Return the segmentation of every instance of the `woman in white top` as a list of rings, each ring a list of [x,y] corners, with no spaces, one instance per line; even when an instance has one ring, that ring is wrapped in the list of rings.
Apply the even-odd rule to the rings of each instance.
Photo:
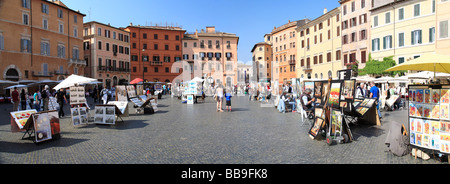
[[[216,92],[217,108],[217,112],[223,112],[222,108],[222,104],[224,95],[224,90],[222,84],[219,84],[217,88],[216,87]]]

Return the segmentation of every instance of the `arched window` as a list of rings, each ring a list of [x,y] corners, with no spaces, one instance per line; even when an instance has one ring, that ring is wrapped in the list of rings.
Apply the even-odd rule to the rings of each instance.
[[[17,81],[19,80],[19,74],[17,70],[13,68],[11,68],[7,70],[6,74],[6,78],[5,78],[6,80]]]

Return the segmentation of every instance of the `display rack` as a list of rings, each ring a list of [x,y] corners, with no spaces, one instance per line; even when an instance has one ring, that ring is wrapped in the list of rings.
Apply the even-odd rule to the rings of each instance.
[[[408,118],[410,145],[414,148],[430,153],[437,153],[444,154],[450,157],[450,115],[449,111],[450,101],[449,103],[450,95],[450,85],[408,85]]]

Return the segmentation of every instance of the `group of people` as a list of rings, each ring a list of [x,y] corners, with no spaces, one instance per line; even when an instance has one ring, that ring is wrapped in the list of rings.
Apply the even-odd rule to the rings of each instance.
[[[56,98],[60,108],[58,112],[60,118],[64,116],[63,105],[64,107],[64,102],[68,103],[67,102],[65,90],[61,89],[58,91],[54,90],[52,91],[50,90],[48,85],[45,85],[44,89],[42,91],[36,90],[33,94],[33,98],[31,99],[28,98],[29,94],[24,91],[26,90],[22,89],[20,93],[17,91],[17,87],[15,87],[11,94],[13,106],[13,111],[26,110],[28,101],[29,101],[30,108],[36,109],[37,113],[38,112],[42,111],[40,110],[47,111],[49,110],[49,101],[50,97],[54,97]],[[19,107],[19,102],[21,106]]]
[[[214,97],[217,102],[217,109],[216,107],[217,112],[223,112],[222,105],[223,107],[223,99],[225,98],[226,103],[226,107],[227,111],[231,112],[231,99],[233,91],[232,91],[230,87],[229,87],[226,89],[223,88],[225,87],[221,84],[218,84],[215,88]]]

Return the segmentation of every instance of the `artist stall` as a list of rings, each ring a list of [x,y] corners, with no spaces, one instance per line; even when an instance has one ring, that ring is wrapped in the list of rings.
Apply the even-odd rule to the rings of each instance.
[[[380,125],[375,103],[375,99],[354,99],[355,93],[356,80],[350,78],[351,72],[348,70],[344,70],[345,74],[340,72],[339,79],[335,80],[321,81],[315,81],[312,86],[314,94],[315,102],[314,114],[315,116],[314,122],[309,131],[310,137],[315,140],[319,134],[326,138],[328,144],[330,145],[334,142],[344,143],[354,140],[348,123],[355,123],[361,120],[374,124]],[[307,85],[311,88],[311,84]]]
[[[21,139],[31,139],[34,143],[38,143],[49,140],[54,139],[60,139],[60,127],[59,123],[58,112],[54,110],[55,111],[46,111],[38,112],[34,109],[30,110],[11,112],[11,132],[23,132],[24,134]]]
[[[418,149],[430,153],[440,153],[449,155],[450,151],[450,117],[449,113],[450,97],[450,85],[409,85],[408,94],[409,92],[408,101],[409,106],[408,110],[409,134],[410,144],[416,152]]]

